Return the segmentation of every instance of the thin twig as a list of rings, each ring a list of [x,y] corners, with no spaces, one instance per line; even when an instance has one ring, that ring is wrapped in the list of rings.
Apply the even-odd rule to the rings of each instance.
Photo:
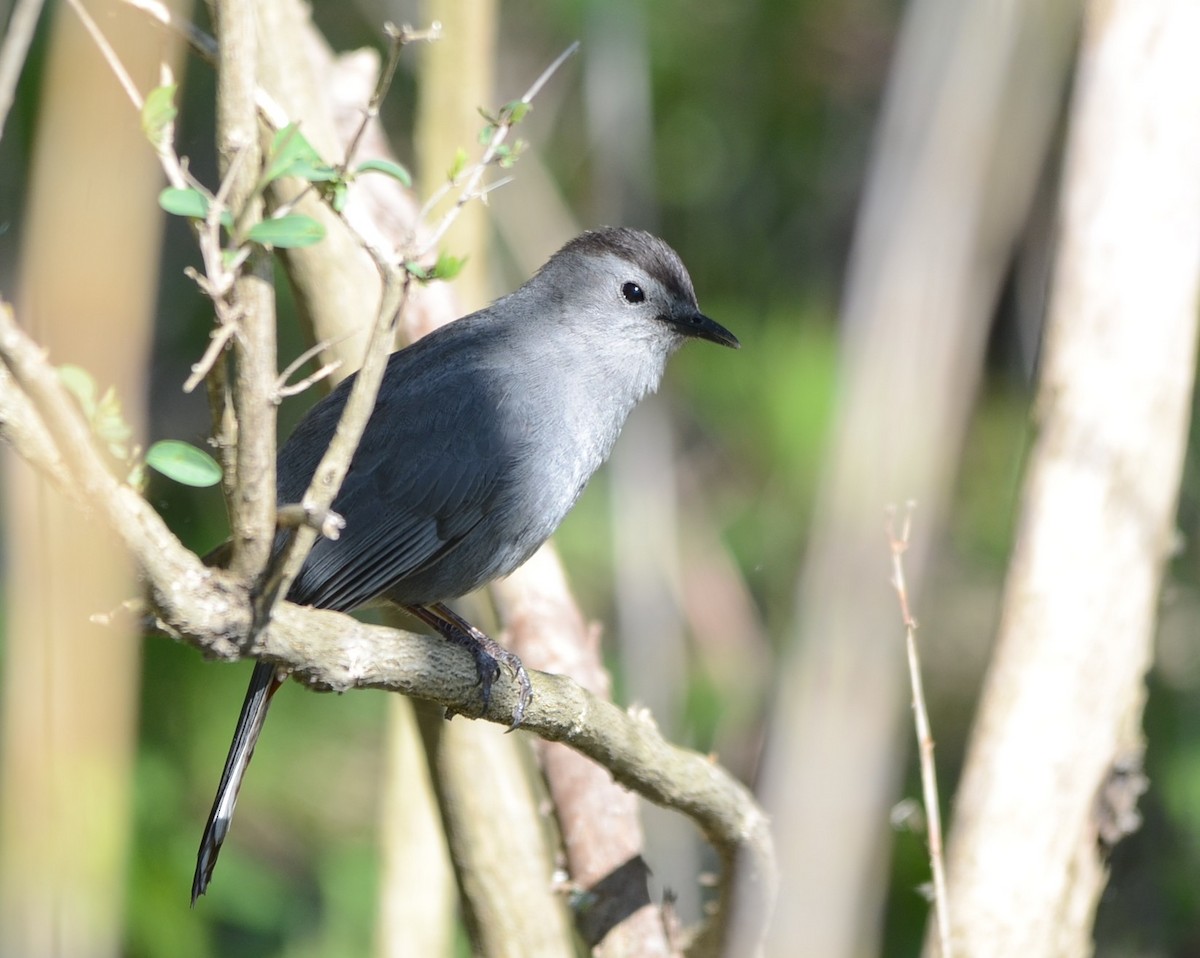
[[[136,109],[140,112],[144,105],[144,99],[132,79],[104,34],[90,15],[78,0],[68,0],[69,4],[76,13],[117,79]]]
[[[511,111],[502,111],[482,157],[468,175],[457,199],[415,254],[405,259],[420,259],[430,251],[435,249],[466,203],[477,196],[480,180],[497,155],[498,151],[512,128]],[[517,102],[528,105],[563,63],[578,50],[580,43],[576,40],[558,56],[541,74]]]
[[[389,41],[387,58],[377,79],[376,86],[361,119],[346,149],[344,158],[339,168],[343,174],[347,171],[369,124],[376,118],[393,80],[404,46],[411,42],[422,41],[432,42],[441,38],[441,23],[435,20],[427,30],[419,31],[407,24],[397,28],[391,21],[385,24],[384,31]]]
[[[342,362],[339,358],[325,364],[308,376],[290,385],[286,383],[287,374],[281,376],[277,382],[276,395],[278,399],[288,398],[298,394],[327,378],[341,368]]]
[[[191,374],[183,385],[183,391],[190,394],[200,382],[206,377],[236,331],[236,324],[224,324],[218,326],[211,332],[209,344],[200,360],[191,366]]]
[[[917,623],[911,611],[903,565],[903,556],[909,545],[915,503],[910,501],[906,506],[900,534],[895,533],[895,507],[888,508],[886,527],[892,558],[893,577],[892,584],[897,594],[906,634],[906,648],[911,683],[915,729],[918,744],[923,798],[928,830],[928,842],[934,890],[934,905],[942,958],[952,958],[949,909],[944,864],[939,798],[934,757],[934,745],[922,683],[919,657],[915,637]]]
[[[158,0],[124,0],[128,5],[145,14],[154,22],[174,32],[185,40],[194,53],[211,66],[216,66],[219,49],[216,39],[187,20],[176,15]],[[289,123],[286,112],[274,97],[260,86],[254,90],[256,106],[265,121],[275,130],[281,129]]]
[[[407,300],[412,276],[406,271],[388,267],[388,272],[379,309],[362,366],[357,372],[334,436],[317,467],[301,502],[304,512],[308,517],[321,516],[330,512],[375,405],[394,335],[395,326]],[[276,550],[265,574],[259,606],[258,621],[265,621],[276,604],[290,589],[316,539],[316,531],[311,523],[297,527],[282,549]]]
[[[208,63],[215,66],[219,51],[216,39],[197,27],[191,22],[174,14],[166,5],[158,0],[123,0],[129,5],[146,14],[154,21],[180,35],[197,54]]]

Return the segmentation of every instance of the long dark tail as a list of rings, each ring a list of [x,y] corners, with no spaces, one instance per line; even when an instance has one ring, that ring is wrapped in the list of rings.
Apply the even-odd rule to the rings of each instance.
[[[203,834],[199,849],[191,896],[193,907],[200,895],[204,894],[210,881],[220,849],[229,829],[242,781],[262,729],[271,700],[282,682],[273,664],[259,662],[253,671],[215,798]]]

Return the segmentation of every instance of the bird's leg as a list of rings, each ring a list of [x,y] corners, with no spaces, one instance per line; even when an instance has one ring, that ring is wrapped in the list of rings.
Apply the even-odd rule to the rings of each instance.
[[[474,657],[485,712],[489,703],[492,684],[499,674],[501,663],[508,667],[514,675],[519,691],[519,697],[514,713],[510,731],[520,726],[532,694],[531,682],[519,657],[493,640],[443,603],[434,603],[422,606],[405,606],[406,610],[434,629],[444,638],[467,649]]]

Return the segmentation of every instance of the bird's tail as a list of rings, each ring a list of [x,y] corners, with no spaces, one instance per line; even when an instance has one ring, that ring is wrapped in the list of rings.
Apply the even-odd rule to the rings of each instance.
[[[221,846],[229,829],[242,781],[262,728],[272,698],[282,682],[276,667],[269,663],[259,662],[255,666],[243,704],[215,798],[200,843],[192,889],[191,902],[193,906],[200,895],[204,894],[210,881]]]

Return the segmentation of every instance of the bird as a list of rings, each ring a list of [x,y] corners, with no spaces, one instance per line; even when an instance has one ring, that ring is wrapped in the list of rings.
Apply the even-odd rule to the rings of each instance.
[[[514,571],[554,532],[610,452],[632,408],[660,384],[668,358],[687,340],[705,340],[735,349],[741,346],[735,335],[700,311],[689,272],[669,244],[647,232],[623,227],[604,227],[579,234],[556,252],[525,284],[481,310],[453,321],[390,355],[372,412],[332,508],[345,522],[339,538],[318,538],[286,597],[293,603],[346,612],[380,600],[399,606],[474,655],[485,708],[502,663],[512,671],[520,691],[512,725],[519,726],[532,691],[521,661],[444,604]],[[259,660],[253,671],[199,850],[192,888],[192,906],[205,893],[232,820],[239,791],[271,701],[286,677],[272,662]],[[354,378],[352,374],[310,409],[280,449],[277,458],[277,502],[300,502],[338,424]],[[282,549],[287,533],[280,531],[273,548]]]

